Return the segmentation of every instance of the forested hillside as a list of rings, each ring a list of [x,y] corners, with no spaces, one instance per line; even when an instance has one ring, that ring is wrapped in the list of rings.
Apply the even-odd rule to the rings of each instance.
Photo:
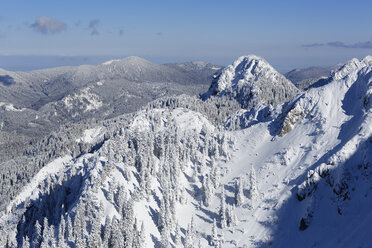
[[[323,84],[302,92],[281,75],[264,60],[256,56],[241,57],[217,74],[210,88],[202,97],[183,95],[173,97],[165,96],[148,103],[137,112],[91,123],[69,125],[37,143],[30,144],[19,161],[10,159],[1,173],[0,245],[8,247],[368,247],[372,245],[370,224],[372,216],[368,208],[371,202],[372,126],[372,61],[370,56],[362,60],[353,59],[334,71]]]

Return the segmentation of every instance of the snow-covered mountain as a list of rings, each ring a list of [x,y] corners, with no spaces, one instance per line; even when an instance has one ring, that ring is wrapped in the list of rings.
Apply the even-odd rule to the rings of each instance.
[[[10,153],[14,156],[21,151],[17,150],[31,141],[36,142],[39,138],[59,129],[64,124],[90,121],[96,119],[109,119],[126,113],[135,112],[148,103],[160,97],[183,94],[196,95],[206,91],[212,81],[212,77],[220,67],[203,62],[193,62],[181,64],[158,65],[139,57],[132,56],[124,59],[109,61],[95,66],[87,65],[71,67],[62,67],[26,72],[13,72],[0,70],[0,134],[6,138],[0,140],[0,163],[8,158]]]
[[[81,130],[78,135],[62,132],[49,140],[50,145],[42,146],[41,151],[52,149],[60,139],[66,144],[66,150],[44,166],[33,176],[21,191],[16,193],[0,214],[0,244],[17,247],[269,247],[372,247],[371,230],[372,215],[369,207],[372,202],[372,61],[370,56],[362,60],[352,60],[335,71],[325,84],[300,93],[294,87],[291,101],[285,101],[285,93],[269,101],[263,93],[260,101],[243,96],[234,99],[248,99],[240,102],[244,108],[237,107],[235,101],[220,103],[226,100],[221,92],[231,92],[245,83],[253,85],[258,82],[251,75],[266,75],[262,84],[292,89],[282,77],[256,57],[240,57],[234,65],[234,76],[238,81],[221,79],[222,75],[229,76],[225,68],[217,82],[229,82],[230,84],[213,84],[217,96],[204,101],[191,96],[167,97],[152,102],[134,115],[123,115]],[[28,177],[25,171],[10,172],[3,170],[0,175],[4,180],[2,189],[10,190],[17,177]],[[249,60],[261,70],[249,66]],[[239,63],[241,71],[236,70]]]
[[[249,109],[260,104],[267,105],[276,105],[292,99],[299,91],[292,83],[279,73],[266,61],[262,58],[254,55],[240,57],[232,64],[223,69],[221,73],[213,83],[208,91],[203,96],[204,100],[212,96],[225,96],[234,98],[245,108]]]

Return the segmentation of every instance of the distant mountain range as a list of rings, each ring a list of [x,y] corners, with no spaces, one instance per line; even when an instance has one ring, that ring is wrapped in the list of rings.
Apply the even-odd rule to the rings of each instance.
[[[336,65],[327,67],[312,67],[301,69],[295,69],[288,72],[283,75],[289,80],[298,88],[302,90],[307,89],[313,84],[319,80],[326,78],[328,78],[334,70],[338,69],[341,65],[340,64]]]
[[[22,144],[29,139],[34,140],[49,133],[65,123],[76,122],[92,119],[108,119],[122,114],[136,111],[147,103],[160,97],[183,94],[197,95],[205,91],[209,86],[212,80],[212,76],[219,71],[222,67],[199,61],[177,64],[158,65],[138,57],[129,57],[121,60],[112,60],[96,66],[87,65],[72,67],[62,67],[26,72],[15,72],[0,70],[0,132],[5,138],[0,141],[0,151],[14,150],[11,143]]]

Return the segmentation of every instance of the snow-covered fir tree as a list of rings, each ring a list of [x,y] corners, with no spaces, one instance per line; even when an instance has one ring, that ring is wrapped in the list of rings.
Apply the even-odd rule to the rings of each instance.
[[[236,180],[235,183],[235,204],[237,207],[241,206],[244,202],[245,199],[244,194],[244,190],[243,186],[244,184],[242,179],[240,176],[239,180]]]
[[[222,185],[221,188],[221,192],[220,205],[219,212],[220,222],[221,228],[226,228],[227,224],[226,211],[226,203],[225,194],[224,185]]]
[[[252,167],[250,172],[249,175],[249,197],[252,201],[258,197],[258,192],[255,169]]]
[[[219,241],[218,232],[217,228],[216,219],[213,219],[212,232],[210,240],[210,245],[216,247],[218,246]]]

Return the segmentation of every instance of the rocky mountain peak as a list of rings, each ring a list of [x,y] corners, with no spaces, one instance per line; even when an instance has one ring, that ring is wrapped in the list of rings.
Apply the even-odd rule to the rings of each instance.
[[[264,59],[255,55],[249,55],[240,57],[230,65],[225,68],[212,84],[208,92],[203,95],[204,100],[212,96],[216,96],[220,97],[224,96],[233,97],[241,104],[243,108],[250,108],[259,104],[268,105],[275,105],[292,99],[299,91],[291,82],[278,72]]]

